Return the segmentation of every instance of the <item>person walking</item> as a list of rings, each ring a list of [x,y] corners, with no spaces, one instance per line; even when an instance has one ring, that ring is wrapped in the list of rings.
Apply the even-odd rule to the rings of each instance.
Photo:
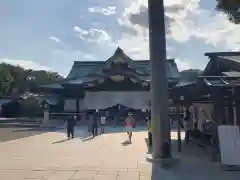
[[[149,119],[147,123],[148,127],[148,144],[151,149],[152,146],[152,126],[151,119]]]
[[[125,126],[127,130],[128,139],[129,143],[132,143],[132,130],[134,126],[135,122],[135,120],[132,115],[132,113],[128,113],[128,116],[125,121]]]
[[[105,116],[101,116],[100,120],[101,132],[102,133],[104,133],[106,121],[106,117]]]
[[[92,133],[93,137],[97,136],[98,134],[98,121],[96,116],[92,115]]]
[[[74,128],[76,124],[75,120],[76,121],[75,115],[74,117],[71,116],[67,118],[67,135],[68,139],[72,138],[73,140],[74,136]]]
[[[92,132],[92,118],[90,115],[87,121],[88,129],[88,135],[91,136]]]

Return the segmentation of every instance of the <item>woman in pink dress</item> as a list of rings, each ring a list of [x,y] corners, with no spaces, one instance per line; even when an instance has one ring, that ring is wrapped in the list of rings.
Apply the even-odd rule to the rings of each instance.
[[[132,117],[132,113],[128,113],[128,116],[125,120],[125,126],[127,130],[127,134],[129,139],[129,143],[131,143],[132,135],[132,131],[135,121],[136,120]]]

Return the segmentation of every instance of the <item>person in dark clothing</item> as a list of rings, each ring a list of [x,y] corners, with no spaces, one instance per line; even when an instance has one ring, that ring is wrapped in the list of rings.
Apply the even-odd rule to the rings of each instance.
[[[98,132],[98,122],[97,117],[93,115],[92,118],[92,133],[93,137],[97,136]]]
[[[187,109],[186,107],[184,120],[185,122],[185,140],[186,144],[188,144],[190,139],[190,135],[189,134],[190,130],[188,126],[189,126],[188,123],[189,125],[189,121],[191,121],[191,113],[188,107]]]
[[[68,139],[72,138],[73,140],[74,136],[74,132],[75,122],[76,124],[75,119],[77,118],[73,117],[68,117],[67,120],[67,133]]]

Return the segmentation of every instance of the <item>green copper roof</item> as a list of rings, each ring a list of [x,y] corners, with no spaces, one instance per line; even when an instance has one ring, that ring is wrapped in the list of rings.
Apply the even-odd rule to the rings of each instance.
[[[133,60],[126,55],[124,53],[119,47],[115,52],[113,56],[108,59],[107,61],[75,61],[69,74],[66,79],[70,79],[81,78],[97,72],[101,70],[106,64],[110,63],[115,60],[120,58],[122,59],[133,66],[139,72],[148,76],[150,75],[150,61],[148,60]],[[168,59],[167,62],[167,74],[169,78],[179,78],[179,72],[176,64],[174,60],[175,59]]]
[[[124,61],[129,64],[132,68],[136,69],[136,71],[139,75],[139,77],[138,78],[144,81],[150,81],[150,67],[151,65],[149,60],[133,60],[124,53],[122,49],[118,48],[115,52],[108,60],[104,61],[75,61],[68,76],[62,81],[56,84],[54,84],[43,86],[46,88],[58,88],[63,88],[61,84],[80,84],[91,81],[98,78],[97,74],[101,74],[102,71],[104,67],[109,65],[110,64],[120,60],[120,61]],[[170,82],[175,81],[173,82],[178,81],[180,77],[178,69],[174,59],[168,59],[166,64],[167,74],[168,77]]]

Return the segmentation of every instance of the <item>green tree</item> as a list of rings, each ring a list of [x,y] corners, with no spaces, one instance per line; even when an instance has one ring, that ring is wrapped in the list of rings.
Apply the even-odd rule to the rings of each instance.
[[[62,78],[58,73],[45,71],[44,70],[38,71],[33,70],[29,69],[27,70],[22,68],[18,66],[14,66],[9,64],[2,63],[1,65],[0,63],[0,95],[6,95],[21,94],[27,92],[38,92],[38,89],[39,85],[54,82],[54,81],[62,79]]]
[[[240,22],[240,0],[216,0],[217,2],[216,9],[223,12],[227,14],[230,21],[236,24],[239,24]]]
[[[31,96],[27,97],[29,98],[20,101],[22,113],[21,115],[25,117],[25,116],[28,117],[32,118],[39,114],[41,110],[41,107],[39,101],[35,98],[37,97]]]
[[[9,90],[10,91],[13,80],[13,78],[11,74],[5,67],[1,66],[0,67],[0,95],[3,95],[8,94]]]

